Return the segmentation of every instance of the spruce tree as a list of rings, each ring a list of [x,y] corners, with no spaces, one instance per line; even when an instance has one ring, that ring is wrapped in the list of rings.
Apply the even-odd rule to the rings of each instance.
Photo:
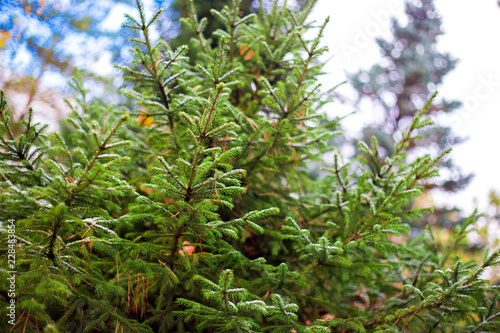
[[[83,95],[66,121],[72,134],[46,133],[43,125],[34,123],[29,109],[20,136],[12,133],[3,93],[0,97],[0,181],[1,255],[1,317],[6,319],[8,302],[15,299],[17,317],[13,325],[1,320],[2,330],[37,332],[305,332],[497,331],[500,325],[496,287],[480,277],[486,269],[500,264],[500,251],[486,251],[482,259],[466,261],[455,255],[456,246],[464,241],[473,216],[461,228],[454,243],[442,242],[431,229],[410,242],[400,239],[410,228],[402,221],[420,216],[425,210],[407,208],[408,201],[422,193],[424,181],[437,175],[437,165],[448,150],[433,158],[426,155],[409,162],[406,157],[409,146],[432,121],[427,115],[435,93],[414,117],[394,147],[394,153],[382,159],[377,139],[360,143],[358,160],[345,161],[337,150],[327,144],[328,139],[339,134],[336,122],[325,122],[321,110],[330,96],[316,82],[323,69],[319,56],[327,51],[321,41],[326,23],[318,25],[307,20],[315,1],[310,1],[298,14],[274,2],[272,9],[240,17],[239,0],[234,0],[231,5],[213,13],[225,27],[212,33],[216,48],[203,33],[205,21],[193,14],[182,21],[195,35],[189,46],[195,59],[186,58],[188,46],[172,49],[163,41],[152,44],[150,30],[161,12],[148,18],[138,0],[138,15],[130,15],[126,27],[141,34],[134,41],[134,64],[120,67],[134,88],[122,92],[134,102],[134,110],[89,101],[80,75],[74,78],[71,85]],[[15,233],[16,291],[13,299],[7,291],[8,230]],[[307,165],[323,158],[325,151],[334,151],[334,160],[319,178],[311,179]]]
[[[405,6],[405,11],[408,22],[404,26],[393,17],[392,32],[392,38],[388,39],[378,38],[376,41],[379,47],[383,60],[369,69],[360,71],[350,76],[350,80],[358,93],[358,101],[368,97],[383,113],[383,120],[380,125],[364,129],[365,137],[369,138],[372,134],[376,134],[384,144],[384,148],[390,151],[394,141],[393,137],[400,134],[406,127],[417,110],[421,108],[427,99],[443,81],[444,77],[456,67],[458,61],[449,54],[441,52],[437,49],[438,38],[443,35],[441,18],[439,13],[436,9],[433,0],[422,0],[418,1],[406,1]],[[450,127],[439,125],[428,128],[426,136],[421,140],[413,144],[411,148],[422,147],[436,151],[445,149],[452,145],[458,144],[464,140],[452,132]],[[465,187],[471,179],[472,175],[464,175],[452,160],[448,159],[442,166],[444,176],[438,181],[428,184],[428,188],[438,188],[445,191],[456,191]],[[450,113],[461,107],[461,102],[455,100],[449,101],[444,98],[434,102],[430,109],[428,114]]]
[[[445,76],[454,69],[458,61],[449,54],[441,52],[437,49],[438,38],[443,35],[441,17],[432,0],[407,1],[405,5],[407,24],[403,25],[393,18],[391,39],[376,39],[383,60],[366,70],[362,70],[350,76],[350,80],[358,94],[358,102],[369,99],[377,111],[382,113],[382,122],[363,128],[363,134],[365,141],[374,135],[379,139],[384,152],[392,153],[395,138],[400,135],[415,114],[435,89],[441,85]],[[425,197],[431,198],[430,189],[436,189],[442,191],[455,192],[464,189],[472,179],[472,175],[463,174],[449,157],[440,164],[441,175],[426,184]],[[427,129],[423,138],[410,144],[409,152],[424,149],[434,153],[460,143],[464,140],[456,135],[450,127],[437,124]],[[416,221],[411,222],[412,226],[422,229],[431,220],[433,224],[450,229],[452,225],[462,223],[464,219],[459,208],[436,207],[433,212]],[[461,107],[461,102],[442,99],[434,102],[429,111],[430,115],[451,113]]]

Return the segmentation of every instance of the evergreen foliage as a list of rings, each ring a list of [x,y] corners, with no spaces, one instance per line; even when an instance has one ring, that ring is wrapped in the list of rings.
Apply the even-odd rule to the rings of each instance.
[[[455,68],[458,61],[449,54],[437,51],[438,38],[443,35],[441,18],[432,0],[425,0],[418,2],[406,1],[405,8],[408,23],[403,25],[393,18],[393,36],[389,39],[376,39],[383,59],[368,70],[362,70],[349,77],[358,94],[358,103],[364,100],[370,100],[378,111],[382,113],[382,122],[368,126],[363,129],[364,140],[368,140],[373,134],[378,138],[384,153],[393,154],[394,139],[399,136],[413,117],[415,112],[424,104],[429,94],[441,85],[446,75]],[[466,175],[455,165],[453,160],[449,158],[439,164],[440,176],[426,183],[424,196],[432,200],[430,189],[453,192],[463,190],[472,178],[472,174]],[[411,143],[408,151],[413,152],[424,149],[434,154],[451,146],[461,143],[463,139],[457,136],[450,127],[437,124],[427,128],[422,139]],[[450,230],[452,225],[463,223],[464,219],[458,207],[449,208],[437,206],[432,213],[409,223],[420,231],[430,221],[435,225]],[[433,103],[429,110],[430,115],[450,113],[461,107],[460,101],[447,101],[443,99]],[[414,200],[411,205],[419,205]]]
[[[487,268],[500,265],[500,250],[486,251],[482,259],[467,262],[454,255],[457,244],[463,243],[473,216],[460,229],[455,243],[442,242],[431,228],[412,241],[403,240],[410,228],[403,221],[419,217],[426,209],[409,209],[407,202],[422,193],[424,182],[438,174],[438,165],[449,149],[433,158],[427,155],[408,162],[407,151],[422,130],[434,123],[426,115],[436,94],[430,97],[394,145],[394,153],[383,159],[377,139],[359,143],[359,158],[345,162],[337,150],[326,143],[339,133],[337,120],[328,122],[319,110],[328,102],[331,91],[323,92],[316,79],[323,73],[320,56],[328,50],[320,44],[325,25],[307,22],[314,0],[296,13],[274,2],[272,9],[241,17],[238,0],[218,11],[211,10],[226,28],[216,30],[210,38],[203,33],[206,20],[198,19],[193,1],[191,15],[182,21],[195,35],[188,47],[196,58],[187,59],[187,45],[172,50],[166,42],[151,43],[150,29],[161,12],[147,18],[138,0],[138,15],[129,17],[127,27],[141,34],[134,41],[134,64],[119,67],[134,86],[123,92],[135,102],[135,110],[89,102],[79,74],[71,84],[82,96],[66,123],[73,129],[68,135],[44,132],[44,126],[34,123],[30,109],[21,135],[11,133],[5,98],[1,94],[0,229],[2,233],[1,318],[6,318],[7,290],[6,220],[15,219],[17,318],[14,327],[1,320],[2,330],[40,332],[113,332],[399,332],[403,331],[494,332],[500,327],[498,288],[480,277]],[[322,159],[326,151],[334,151],[333,165],[318,178],[310,178],[308,164]],[[315,38],[305,38],[308,30],[316,30]]]
[[[420,109],[430,94],[442,83],[445,76],[454,69],[458,61],[449,54],[438,51],[437,46],[438,38],[443,34],[440,14],[436,9],[433,0],[423,0],[416,2],[407,0],[405,7],[408,23],[403,25],[393,18],[393,37],[387,40],[379,38],[376,40],[384,60],[365,71],[363,70],[350,76],[350,80],[357,91],[361,100],[367,97],[383,111],[383,120],[379,126],[364,129],[365,137],[369,137],[374,134],[380,138],[384,148],[392,153],[393,137],[404,130],[414,114],[416,109]],[[451,145],[459,144],[463,139],[455,135],[448,126],[436,125],[427,129],[425,137],[420,141],[412,144],[411,148],[424,147],[436,150],[442,150],[447,148]],[[450,158],[441,166],[442,178],[427,185],[428,189],[436,187],[445,191],[456,191],[465,187],[470,181],[472,176],[463,174]],[[461,102],[442,99],[434,102],[429,111],[430,114],[449,113],[461,107]]]

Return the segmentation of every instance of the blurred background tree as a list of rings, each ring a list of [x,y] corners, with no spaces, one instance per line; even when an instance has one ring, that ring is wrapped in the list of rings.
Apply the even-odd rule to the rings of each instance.
[[[377,137],[386,154],[392,154],[394,142],[408,125],[416,111],[420,109],[431,94],[436,91],[446,75],[455,68],[458,61],[449,54],[440,52],[437,47],[438,37],[443,34],[441,27],[441,18],[434,5],[433,0],[406,1],[405,11],[407,18],[407,24],[402,24],[393,17],[392,38],[387,40],[380,38],[376,40],[384,59],[367,70],[362,70],[348,77],[358,95],[356,104],[369,100],[380,115],[378,125],[363,128],[363,140],[369,140],[372,135]],[[430,189],[453,192],[463,189],[470,181],[473,175],[464,175],[450,158],[440,166],[440,178],[426,185],[427,194],[412,204],[424,207],[432,203]],[[452,132],[451,128],[437,124],[425,133],[424,138],[411,145],[410,152],[417,152],[423,149],[436,153],[464,141]],[[456,208],[436,207],[433,213],[423,218],[419,223],[421,227],[428,223],[441,225],[449,229],[452,223],[459,223],[464,220],[460,217],[460,210]],[[449,113],[461,107],[461,102],[455,100],[449,101],[442,98],[436,100],[429,113],[434,116],[445,113]]]

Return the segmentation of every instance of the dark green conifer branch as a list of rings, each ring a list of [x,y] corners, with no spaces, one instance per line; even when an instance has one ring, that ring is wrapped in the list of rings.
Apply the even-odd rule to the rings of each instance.
[[[198,19],[194,1],[189,1],[190,15],[182,20],[194,33],[188,60],[186,45],[174,51],[163,41],[153,42],[151,31],[161,12],[147,18],[139,1],[137,19],[129,15],[126,26],[137,33],[131,66],[119,66],[133,87],[123,93],[135,102],[135,111],[91,101],[78,73],[71,84],[81,94],[59,133],[51,133],[48,141],[30,111],[21,134],[15,135],[6,112],[6,100],[1,94],[0,185],[0,234],[7,234],[6,219],[15,218],[16,296],[18,319],[11,330],[66,332],[367,332],[438,331],[493,332],[499,327],[498,288],[482,278],[484,271],[500,263],[500,250],[485,252],[483,260],[464,261],[455,255],[476,218],[473,214],[462,228],[450,231],[450,239],[439,239],[439,231],[432,227],[411,240],[408,223],[427,210],[406,205],[420,195],[426,183],[438,174],[437,169],[448,150],[434,157],[423,155],[409,161],[406,156],[415,141],[432,122],[426,115],[431,108],[432,95],[387,156],[375,136],[369,143],[360,142],[356,160],[345,160],[329,140],[339,134],[338,119],[328,122],[320,110],[330,98],[316,82],[322,73],[321,43],[326,23],[316,27],[306,19],[315,1],[308,1],[297,14],[276,0],[268,8],[262,2],[258,13],[241,17],[238,10],[243,1],[234,0],[231,5],[210,12],[225,25],[210,36],[203,35],[208,18]],[[1,303],[10,301],[4,284],[0,283]],[[326,156],[332,156],[331,167],[320,171]],[[1,281],[7,281],[8,271],[1,268]],[[316,38],[305,39],[316,28]],[[0,251],[7,258],[6,245]]]
[[[17,177],[13,171],[20,171],[24,169],[23,175],[19,182],[24,177],[24,181],[30,183],[30,178],[40,184],[45,180],[41,170],[38,170],[38,165],[42,156],[44,155],[45,151],[43,144],[44,137],[43,132],[47,129],[48,125],[43,125],[33,122],[33,110],[28,108],[26,120],[20,121],[24,127],[22,134],[16,137],[13,132],[11,126],[11,120],[7,113],[7,102],[4,91],[0,91],[0,150],[0,156],[4,170],[9,170],[8,175]],[[3,177],[7,177],[6,173]]]

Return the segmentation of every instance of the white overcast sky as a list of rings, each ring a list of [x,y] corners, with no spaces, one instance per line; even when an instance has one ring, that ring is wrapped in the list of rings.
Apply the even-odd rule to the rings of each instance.
[[[462,101],[465,105],[454,116],[440,121],[449,125],[460,136],[470,138],[465,142],[455,147],[451,156],[457,164],[467,173],[474,173],[475,177],[466,189],[456,194],[435,196],[435,202],[459,206],[470,212],[476,207],[483,210],[487,202],[487,195],[490,189],[500,190],[500,18],[500,8],[495,0],[465,1],[435,0],[435,5],[442,18],[444,35],[440,37],[438,47],[440,51],[450,52],[452,56],[461,60],[455,69],[446,76],[442,85],[438,87],[439,95],[449,100],[456,99]],[[330,86],[346,80],[346,72],[352,73],[362,68],[367,69],[381,58],[374,37],[390,37],[391,24],[387,17],[388,12],[405,21],[403,0],[353,0],[349,1],[329,0],[320,0],[312,15],[314,20],[321,22],[329,15],[330,20],[325,33],[324,43],[329,47],[332,58],[325,68],[329,74],[323,78],[325,85]],[[344,121],[344,128],[355,131],[363,125],[372,122],[377,116],[368,108],[364,108]],[[354,110],[352,106],[334,104],[330,108],[332,113],[344,115]],[[349,94],[349,86],[343,86],[339,91]],[[365,41],[362,35],[368,36]]]

